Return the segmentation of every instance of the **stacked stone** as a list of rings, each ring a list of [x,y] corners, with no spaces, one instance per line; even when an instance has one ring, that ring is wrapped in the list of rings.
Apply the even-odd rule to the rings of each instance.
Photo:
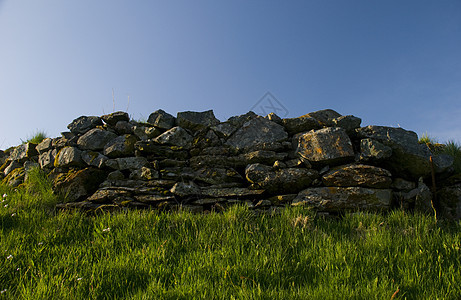
[[[64,208],[75,207],[87,209],[149,208],[168,209],[182,207],[197,212],[223,209],[232,204],[243,203],[254,209],[265,209],[293,205],[306,205],[322,212],[335,212],[360,210],[383,211],[395,206],[430,212],[432,195],[426,184],[431,178],[430,151],[426,145],[418,143],[418,136],[413,132],[398,128],[379,126],[360,127],[361,119],[351,115],[343,116],[329,108],[296,118],[281,118],[272,113],[264,118],[251,112],[220,122],[211,110],[203,112],[179,112],[175,117],[162,110],[153,111],[146,123],[134,122],[125,111],[101,116],[83,116],[74,120],[60,138],[46,139],[38,145],[27,143],[0,153],[1,170],[5,182],[15,186],[22,182],[31,166],[38,166],[47,173],[57,191],[65,195],[68,202],[58,205]],[[453,157],[440,155],[433,157],[433,166],[438,178],[447,177],[452,171]],[[460,217],[460,198],[450,205],[451,213]]]

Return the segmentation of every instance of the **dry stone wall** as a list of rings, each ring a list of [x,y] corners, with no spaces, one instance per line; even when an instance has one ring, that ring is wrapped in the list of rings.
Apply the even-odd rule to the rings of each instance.
[[[69,132],[63,132],[61,137],[45,139],[39,144],[26,143],[0,153],[0,175],[5,183],[16,186],[22,183],[31,167],[40,167],[52,181],[57,192],[66,196],[66,202],[59,204],[59,208],[104,209],[144,208],[171,209],[181,207],[197,212],[224,209],[230,205],[242,203],[253,209],[274,209],[288,205],[307,205],[321,212],[331,213],[360,210],[385,211],[395,207],[432,212],[431,200],[435,199],[431,172],[435,175],[440,196],[435,204],[442,215],[457,219],[461,217],[461,183],[453,173],[453,158],[446,155],[433,156],[427,145],[418,143],[418,136],[413,132],[398,128],[379,126],[360,127],[361,119],[351,115],[343,116],[331,109],[309,113],[297,118],[281,118],[272,113],[264,118],[251,112],[220,122],[211,110],[203,112],[179,112],[175,117],[162,110],[153,111],[146,123],[135,122],[124,111],[101,116],[81,116],[68,125]]]

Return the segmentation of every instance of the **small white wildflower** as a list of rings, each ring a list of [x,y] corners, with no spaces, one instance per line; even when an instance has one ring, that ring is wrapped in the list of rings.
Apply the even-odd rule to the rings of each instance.
[[[13,258],[13,257],[14,256],[11,255],[7,256],[7,260],[8,258],[9,260]]]
[[[79,281],[83,279],[84,278],[79,277],[81,278],[78,278],[75,280]]]
[[[16,213],[12,213],[11,215],[12,217],[16,216]]]
[[[7,194],[5,192],[2,197],[5,198],[7,197]]]
[[[17,271],[21,270],[20,269],[19,266],[16,270]]]
[[[106,232],[110,231],[110,227],[109,227],[107,228],[106,228],[101,231]]]
[[[5,293],[7,290],[8,289],[3,289],[5,290],[1,290],[0,293],[1,294]]]
[[[5,204],[4,207],[7,208],[8,206],[8,204]]]
[[[38,245],[43,245],[43,242],[39,242]]]

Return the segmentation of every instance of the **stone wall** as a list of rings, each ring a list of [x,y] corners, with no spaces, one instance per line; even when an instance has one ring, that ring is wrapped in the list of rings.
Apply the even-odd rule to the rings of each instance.
[[[211,110],[203,112],[179,112],[175,117],[162,110],[153,111],[145,124],[130,120],[128,113],[118,112],[101,116],[81,116],[68,125],[69,132],[63,132],[62,137],[45,140],[39,144],[26,143],[0,153],[0,175],[7,184],[17,186],[22,183],[31,167],[38,166],[48,174],[56,191],[66,196],[66,203],[58,204],[59,208],[104,209],[143,208],[172,209],[180,207],[198,212],[224,209],[230,205],[242,203],[253,209],[274,209],[288,205],[306,205],[325,213],[360,210],[385,211],[395,207],[432,212],[431,199],[435,200],[431,174],[435,175],[439,195],[434,203],[440,215],[457,219],[461,218],[461,181],[457,175],[453,176],[453,158],[447,155],[432,155],[427,145],[418,143],[418,136],[413,132],[398,128],[379,126],[360,127],[361,119],[351,115],[343,116],[332,110],[328,109],[310,113],[297,118],[280,118],[273,113],[263,118],[251,112],[220,122]]]

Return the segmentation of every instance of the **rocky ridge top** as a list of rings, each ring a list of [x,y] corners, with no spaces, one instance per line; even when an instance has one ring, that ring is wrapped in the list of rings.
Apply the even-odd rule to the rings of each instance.
[[[61,137],[45,139],[39,144],[28,143],[0,152],[0,179],[12,186],[18,186],[24,181],[30,168],[35,166],[41,168],[53,182],[55,191],[66,196],[66,203],[58,204],[59,208],[103,209],[108,210],[134,208],[172,209],[181,207],[198,212],[224,209],[231,204],[242,203],[256,210],[277,209],[286,205],[307,205],[319,211],[329,213],[360,210],[383,211],[396,207],[432,212],[432,199],[439,199],[436,205],[441,215],[456,219],[461,219],[461,184],[444,184],[453,172],[453,158],[447,155],[433,155],[427,145],[418,143],[417,133],[399,128],[376,126],[360,127],[361,119],[351,115],[342,116],[331,108],[306,114],[297,118],[281,118],[272,113],[264,118],[251,112],[220,122],[211,110],[202,112],[179,112],[175,117],[162,110],[153,111],[146,123],[135,122],[124,111],[101,116],[81,116],[68,125],[69,132],[63,132]],[[431,190],[432,180],[431,171],[435,174],[438,191]]]

